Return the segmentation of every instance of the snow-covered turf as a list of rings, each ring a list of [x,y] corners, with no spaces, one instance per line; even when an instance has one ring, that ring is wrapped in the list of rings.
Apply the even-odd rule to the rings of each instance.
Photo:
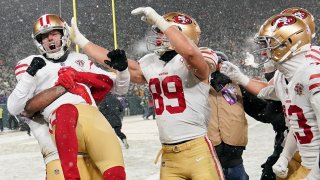
[[[143,120],[141,116],[133,116],[125,117],[123,123],[123,131],[127,136],[130,147],[129,149],[125,149],[123,145],[123,152],[125,161],[127,176],[128,180],[159,180],[159,163],[156,165],[153,163],[160,149],[160,143],[158,137],[158,132],[155,120]],[[0,180],[45,180],[45,168],[39,148],[36,141],[32,136],[28,136],[26,132],[12,131],[6,130],[0,134]],[[272,152],[273,148],[274,133],[270,124],[262,124],[249,117],[248,116],[249,130],[249,142],[243,156],[245,168],[251,180],[258,180],[262,172],[260,166]]]

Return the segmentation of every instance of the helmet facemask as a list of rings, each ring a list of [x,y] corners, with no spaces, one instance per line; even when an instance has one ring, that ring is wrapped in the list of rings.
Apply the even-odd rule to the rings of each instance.
[[[146,38],[147,46],[147,50],[152,51],[156,54],[160,56],[166,52],[166,51],[173,50],[171,47],[171,45],[167,37],[162,33],[158,27],[154,26],[152,26],[152,35],[151,35]]]

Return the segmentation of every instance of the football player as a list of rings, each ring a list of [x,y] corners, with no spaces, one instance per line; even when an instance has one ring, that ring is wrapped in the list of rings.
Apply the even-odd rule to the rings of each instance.
[[[20,116],[20,119],[27,124],[30,128],[31,132],[34,137],[38,142],[46,167],[46,180],[65,180],[63,173],[57,149],[55,144],[51,138],[48,125],[45,121],[42,116],[36,115],[31,119],[24,116]],[[97,167],[93,164],[91,159],[83,154],[78,154],[77,165],[80,170],[80,175],[82,179],[98,179],[96,180],[102,179],[101,174]]]
[[[214,149],[210,141],[206,135],[210,111],[210,107],[208,103],[209,89],[210,89],[209,78],[210,73],[216,70],[218,58],[214,52],[208,48],[203,48],[201,51],[197,46],[199,42],[200,29],[196,21],[190,16],[186,14],[178,12],[173,12],[160,16],[155,10],[150,7],[141,7],[130,12],[134,15],[142,15],[142,20],[150,24],[155,35],[147,38],[147,48],[153,52],[142,57],[138,62],[133,60],[128,60],[131,81],[135,83],[147,83],[154,100],[157,122],[162,148],[159,154],[162,154],[160,179],[224,179],[224,175]],[[113,67],[117,64],[105,60],[108,50],[88,41],[80,32],[73,21],[72,26],[75,36],[75,42],[89,55],[102,64],[106,63],[109,66]],[[121,59],[124,58],[120,53],[116,58]]]
[[[88,154],[101,173],[104,179],[125,179],[125,174],[123,158],[120,145],[113,130],[99,111],[96,105],[94,98],[98,99],[105,96],[107,92],[111,91],[118,94],[123,94],[127,92],[129,86],[130,76],[126,67],[117,69],[117,76],[113,73],[109,73],[97,67],[90,61],[86,55],[68,51],[71,42],[69,28],[66,22],[59,16],[52,14],[45,14],[35,22],[33,30],[33,36],[34,42],[42,55],[36,55],[30,56],[18,62],[16,69],[16,75],[19,81],[16,87],[8,99],[8,110],[13,114],[20,114],[24,110],[30,114],[32,108],[44,108],[42,114],[51,127],[50,129],[54,137],[59,154],[64,175],[66,179],[80,179],[80,176],[77,165],[77,154],[80,153]],[[36,94],[44,96],[43,101],[36,101],[40,98],[29,101],[30,107],[24,109],[28,100]],[[112,57],[107,60],[112,60]]]
[[[228,76],[233,80],[244,86],[246,89],[262,98],[278,100],[282,102],[284,112],[290,124],[290,129],[283,152],[278,160],[286,163],[280,166],[276,163],[273,167],[274,172],[279,176],[286,177],[287,173],[287,165],[297,147],[302,158],[301,167],[288,178],[293,179],[305,178],[308,174],[311,168],[315,166],[317,157],[319,155],[320,141],[319,123],[320,119],[319,115],[320,109],[319,79],[318,74],[320,67],[316,57],[307,57],[306,54],[310,49],[312,36],[308,25],[298,18],[294,16],[285,14],[272,16],[261,27],[258,34],[255,38],[255,42],[262,46],[261,54],[273,62],[277,70],[272,80],[267,83],[251,79],[244,75],[236,66],[226,61],[222,66],[220,71]]]

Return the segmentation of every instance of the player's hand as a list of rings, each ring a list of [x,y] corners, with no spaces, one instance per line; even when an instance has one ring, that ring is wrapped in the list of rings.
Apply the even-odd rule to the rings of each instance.
[[[276,175],[277,176],[281,178],[286,178],[288,173],[288,161],[285,157],[281,156],[280,156],[278,160],[272,167],[273,171]]]
[[[78,84],[74,84],[76,85],[72,88],[68,89],[68,90],[70,93],[78,95],[82,97],[87,103],[91,105],[92,103],[90,96],[87,90],[84,85]]]
[[[88,43],[89,43],[89,40],[81,33],[80,32],[77,25],[75,18],[73,17],[71,20],[71,27],[69,27],[70,34],[70,38],[72,42],[78,45],[82,48]]]
[[[169,23],[152,8],[150,7],[140,7],[131,11],[131,14],[134,15],[142,15],[141,20],[145,22],[146,22],[151,25],[155,25],[163,32],[172,25]]]
[[[44,60],[45,59],[43,59],[39,57],[34,57],[31,63],[27,69],[26,71],[29,75],[33,76],[37,73],[39,69],[43,68],[46,64]]]
[[[58,80],[56,84],[56,85],[60,85],[67,89],[68,90],[75,87],[76,85],[75,78],[76,80],[77,71],[74,69],[70,67],[66,67],[68,68],[61,68],[58,72]]]
[[[106,64],[114,69],[118,70],[119,71],[123,71],[128,68],[128,63],[125,51],[123,50],[118,49],[110,51],[107,55],[109,59],[110,57],[110,61],[108,60],[103,61],[106,63],[104,64]]]
[[[248,84],[249,82],[249,78],[241,72],[239,68],[235,65],[230,62],[226,61],[224,62],[223,62],[220,68],[220,72],[224,74],[229,77],[232,81],[239,83],[239,84],[244,86]]]

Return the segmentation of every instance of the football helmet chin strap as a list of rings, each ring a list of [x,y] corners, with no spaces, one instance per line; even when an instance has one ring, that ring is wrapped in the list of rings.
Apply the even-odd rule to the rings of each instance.
[[[170,50],[172,51],[168,51],[161,55],[159,59],[167,63],[168,62],[172,59],[177,55],[177,52],[174,50]]]

